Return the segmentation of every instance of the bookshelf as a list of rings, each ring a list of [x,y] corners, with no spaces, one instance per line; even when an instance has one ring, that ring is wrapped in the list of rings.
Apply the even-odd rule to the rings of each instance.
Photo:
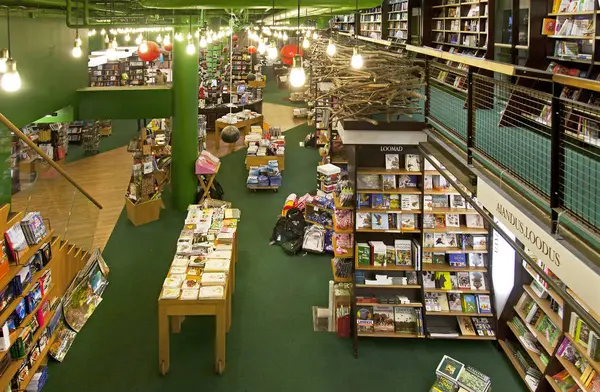
[[[355,31],[355,14],[347,14],[343,15],[339,15],[334,18],[333,21],[334,28],[341,32],[345,32],[352,33]]]
[[[385,2],[378,7],[365,9],[359,11],[360,25],[359,35],[372,38],[381,39],[383,35],[382,33],[386,30],[387,22],[383,17],[386,13],[387,5]]]
[[[410,8],[410,0],[387,0],[389,4],[387,16],[388,23],[387,36],[388,39],[397,39],[398,41],[403,43],[410,42],[411,21]]]
[[[115,62],[110,62],[94,67],[88,69],[90,85],[90,87],[106,87],[121,86],[121,73],[122,75],[121,64],[117,61]]]
[[[600,348],[593,348],[598,346],[596,332],[592,331],[566,303],[564,298],[558,293],[549,288],[547,282],[539,276],[522,258],[515,256],[515,284],[499,321],[499,338],[502,347],[530,391],[562,391],[561,386],[579,387],[581,391],[592,392],[591,382],[600,383]],[[524,248],[525,252],[535,261],[548,277],[561,287],[585,309],[589,309],[576,295],[572,290],[564,285],[552,270],[536,259],[530,251]],[[590,311],[590,315],[599,321],[599,316]]]

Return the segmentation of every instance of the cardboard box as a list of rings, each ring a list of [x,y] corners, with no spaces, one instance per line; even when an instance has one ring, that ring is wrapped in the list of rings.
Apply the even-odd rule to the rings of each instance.
[[[142,225],[158,220],[160,215],[160,211],[162,207],[162,199],[157,199],[143,202],[135,204],[127,197],[125,203],[126,204],[127,216],[130,221],[136,226]]]

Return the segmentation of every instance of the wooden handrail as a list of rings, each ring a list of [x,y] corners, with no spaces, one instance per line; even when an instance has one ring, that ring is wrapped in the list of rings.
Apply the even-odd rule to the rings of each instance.
[[[551,75],[548,71],[535,69],[489,60],[446,52],[442,50],[429,47],[425,47],[412,45],[406,45],[407,50],[429,56],[460,63],[479,68],[511,76],[523,76],[529,73],[533,76],[537,75]],[[569,76],[561,74],[552,74],[551,78],[547,79],[560,84],[580,89],[585,89],[600,92],[600,81]]]
[[[102,205],[85,190],[62,168],[50,157],[34,143],[18,128],[9,120],[5,116],[0,113],[0,122],[13,132],[21,140],[37,153],[51,166],[56,170],[95,205],[100,209],[103,209]]]

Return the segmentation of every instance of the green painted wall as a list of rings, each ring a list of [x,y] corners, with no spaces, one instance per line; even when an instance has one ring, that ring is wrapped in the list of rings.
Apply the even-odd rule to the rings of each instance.
[[[12,57],[16,60],[22,80],[22,87],[20,91],[10,94],[0,90],[0,112],[13,122],[17,127],[21,127],[69,105],[75,102],[77,89],[86,86],[88,82],[86,56],[76,59],[71,56],[75,32],[67,28],[64,19],[35,19],[26,17],[14,11],[11,16]],[[10,154],[11,137],[5,128],[0,128],[0,157],[2,177],[0,181],[0,203],[10,202],[11,191],[7,159]],[[6,19],[3,11],[0,23],[0,48],[8,45]],[[82,34],[84,53],[87,49],[87,33]]]
[[[171,88],[166,86],[147,86],[142,87],[101,87],[80,89],[77,93],[78,104],[75,115],[76,119],[84,120],[107,119],[129,119],[152,118],[166,118],[171,117],[173,109]]]
[[[74,114],[74,110],[73,106],[67,106],[67,107],[60,109],[45,116],[33,122],[40,124],[45,123],[70,122],[75,121]]]

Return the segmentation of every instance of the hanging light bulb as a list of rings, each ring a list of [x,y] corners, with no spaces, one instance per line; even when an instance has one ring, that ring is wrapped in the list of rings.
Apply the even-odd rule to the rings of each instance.
[[[146,40],[142,40],[144,41],[140,44],[139,49],[140,53],[145,53],[149,51],[148,45]]]
[[[269,59],[274,60],[277,58],[278,54],[278,52],[277,47],[276,47],[274,42],[272,41],[270,44],[270,45],[267,50],[267,55]]]
[[[76,45],[75,45],[72,50],[72,56],[76,58],[80,58],[82,54],[82,50],[80,46]]]
[[[226,32],[224,33],[228,36],[231,36],[232,32],[232,29],[231,28],[227,28]]]
[[[217,41],[219,38],[217,34],[215,32],[212,37],[213,41]]]
[[[171,42],[170,35],[169,34],[165,35],[165,36],[163,40],[163,44],[165,45],[169,45]]]
[[[90,37],[94,35],[95,30],[88,30],[88,37]]]
[[[107,48],[106,53],[107,59],[112,60],[116,60],[117,58],[117,54],[115,49],[112,45]]]
[[[201,48],[205,48],[207,45],[207,40],[203,35],[200,40],[199,44]]]
[[[162,41],[162,37],[160,33],[159,33],[156,38],[156,42],[159,43],[163,42]]]
[[[195,31],[194,36],[195,38],[199,38],[200,36],[200,31],[199,29]]]
[[[6,64],[9,57],[8,49],[4,48],[0,51],[0,74],[4,74],[5,73],[7,69],[7,65]]]
[[[208,44],[212,44],[213,41],[211,36],[210,34],[206,36],[206,43]]]
[[[296,55],[293,60],[293,66],[290,73],[290,84],[294,87],[302,87],[305,83],[306,77],[305,72],[302,66],[302,60],[300,56]]]
[[[127,42],[129,42],[131,38],[130,39],[130,35],[128,32],[124,37],[124,41]]]
[[[364,63],[363,58],[359,51],[359,49],[356,45],[353,50],[353,54],[351,60],[351,64],[352,68],[357,69],[358,69],[362,68]]]
[[[7,92],[14,92],[20,89],[21,85],[21,79],[16,66],[16,61],[10,58],[6,62],[6,71],[3,75],[0,83],[3,90]]]
[[[105,37],[104,42],[108,44],[110,41],[110,39],[108,35],[105,35]]]
[[[261,55],[265,54],[267,48],[263,40],[260,40],[257,50]]]
[[[195,46],[193,43],[192,39],[190,38],[186,47],[186,51],[188,55],[193,55],[195,52]]]
[[[319,35],[315,30],[312,36],[313,40],[317,40],[319,37]]]
[[[118,44],[116,36],[114,36],[112,42],[111,41],[112,48],[116,50],[117,48],[118,50]]]
[[[307,30],[305,34],[306,37],[309,37],[310,35],[310,30]]]
[[[304,49],[308,49],[310,46],[310,42],[308,38],[307,37],[303,39],[302,46]]]
[[[331,57],[335,55],[336,51],[336,47],[333,41],[333,39],[329,39],[329,41],[326,50],[327,55]]]
[[[141,34],[140,34],[136,37],[135,41],[136,45],[140,46],[143,40],[143,38]]]
[[[286,32],[284,32],[283,35],[283,40],[286,41],[288,40],[288,36]]]
[[[106,30],[103,28],[100,32],[100,33],[102,36],[106,35]]]
[[[219,31],[217,37],[220,39],[224,37],[224,35],[223,31]]]

